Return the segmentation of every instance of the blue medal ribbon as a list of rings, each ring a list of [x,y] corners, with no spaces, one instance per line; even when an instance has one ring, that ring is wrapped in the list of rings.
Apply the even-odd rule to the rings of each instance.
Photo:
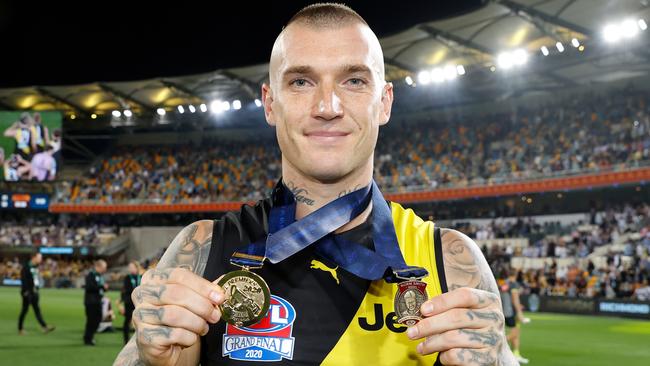
[[[237,250],[231,257],[231,264],[248,268],[261,268],[265,259],[275,264],[314,244],[315,252],[349,272],[367,280],[376,280],[383,279],[391,283],[411,279],[422,278],[428,275],[427,269],[419,267],[407,266],[400,250],[395,231],[390,208],[374,181],[370,185],[340,197],[296,222],[295,217],[296,202],[292,193],[280,184],[274,191],[274,204],[269,213],[269,234],[262,240],[250,244]],[[372,201],[372,233],[374,245],[374,251],[358,243],[351,242],[336,237],[332,233],[362,213]]]

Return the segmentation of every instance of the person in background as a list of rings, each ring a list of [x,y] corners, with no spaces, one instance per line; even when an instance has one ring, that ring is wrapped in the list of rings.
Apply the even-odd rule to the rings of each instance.
[[[135,308],[134,304],[131,298],[131,294],[136,287],[140,285],[142,269],[138,261],[131,261],[128,266],[128,270],[129,274],[124,278],[124,284],[122,290],[121,297],[124,308],[124,320],[123,331],[124,341],[125,345],[129,341],[130,335],[132,315]]]
[[[49,135],[49,131],[47,126],[43,125],[42,120],[40,113],[36,112],[33,115],[33,124],[31,128],[31,135],[32,141],[31,143],[34,149],[34,153],[39,153],[44,151],[50,140]]]
[[[115,320],[115,314],[113,310],[111,299],[107,296],[102,297],[102,319],[97,329],[97,333],[101,333],[114,332],[113,324],[113,320]]]
[[[510,330],[507,336],[507,340],[510,344],[514,355],[518,362],[522,364],[528,364],[529,360],[521,356],[520,351],[520,324],[525,322],[522,307],[519,296],[520,292],[520,287],[516,279],[516,274],[504,269],[502,273],[501,280],[498,282],[505,321],[506,328]]]
[[[32,305],[37,319],[44,333],[49,333],[55,329],[55,327],[47,325],[42,316],[39,304],[39,289],[41,286],[41,280],[38,267],[42,260],[42,254],[38,252],[34,252],[29,260],[23,266],[21,270],[21,285],[22,307],[19,317],[18,328],[19,335],[24,335],[25,333],[23,328],[24,320],[30,305]]]
[[[31,136],[32,132],[31,128],[34,123],[32,116],[27,112],[21,113],[21,115],[19,120],[15,122],[3,132],[3,136],[15,140],[15,149],[13,153],[19,155],[25,160],[29,161],[34,153],[36,145],[32,143]]]
[[[95,262],[94,267],[86,276],[85,281],[85,288],[84,301],[86,317],[85,333],[83,339],[85,345],[94,346],[96,343],[94,339],[94,335],[102,319],[102,299],[105,291],[109,287],[105,284],[103,276],[107,269],[106,261],[100,259]]]

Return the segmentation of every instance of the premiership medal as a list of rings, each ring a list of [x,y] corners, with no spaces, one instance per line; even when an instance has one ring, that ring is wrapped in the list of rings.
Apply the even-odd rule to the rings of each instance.
[[[226,274],[218,281],[218,285],[222,287],[226,295],[226,299],[219,307],[222,314],[222,319],[228,323],[238,327],[246,327],[257,323],[266,316],[270,303],[270,290],[263,278],[256,274],[247,270],[236,270]]]
[[[394,300],[394,310],[397,318],[397,322],[411,327],[423,318],[420,312],[420,307],[428,298],[426,291],[426,283],[417,279],[411,279],[397,284],[398,288]]]

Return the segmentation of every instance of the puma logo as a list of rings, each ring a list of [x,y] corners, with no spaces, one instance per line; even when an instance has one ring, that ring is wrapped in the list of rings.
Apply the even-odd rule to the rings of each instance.
[[[334,268],[330,268],[321,262],[315,259],[311,261],[311,265],[310,268],[315,269],[319,269],[326,272],[329,272],[336,281],[337,284],[340,284],[338,277],[336,272],[338,268],[338,265]]]

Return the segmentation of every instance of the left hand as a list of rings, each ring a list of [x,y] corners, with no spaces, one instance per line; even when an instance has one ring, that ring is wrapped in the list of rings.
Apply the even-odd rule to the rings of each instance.
[[[467,287],[462,287],[430,299],[422,305],[421,310],[423,319],[414,326],[409,328],[407,333],[410,339],[426,339],[417,346],[418,353],[427,354],[439,352],[438,358],[443,365],[499,365],[502,346],[506,343],[504,329],[504,318],[499,297],[494,293]]]

